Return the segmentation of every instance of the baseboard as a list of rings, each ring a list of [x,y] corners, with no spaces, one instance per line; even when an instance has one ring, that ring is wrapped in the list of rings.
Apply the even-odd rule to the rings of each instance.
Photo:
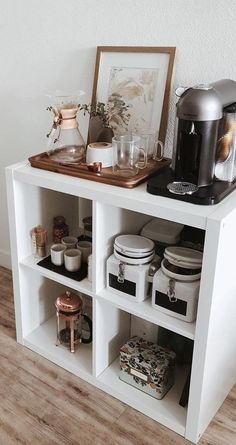
[[[11,263],[11,257],[10,252],[3,249],[0,249],[0,266],[10,269],[12,268]]]

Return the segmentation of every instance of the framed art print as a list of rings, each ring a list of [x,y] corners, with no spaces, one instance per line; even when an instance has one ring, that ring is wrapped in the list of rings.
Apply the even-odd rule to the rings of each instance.
[[[109,125],[113,130],[114,134],[121,134],[127,132],[135,132],[135,133],[152,128],[159,135],[159,139],[164,143],[166,133],[170,95],[175,57],[176,49],[173,47],[122,47],[98,46],[97,53],[92,99],[92,104],[102,103],[106,104],[109,116]]]

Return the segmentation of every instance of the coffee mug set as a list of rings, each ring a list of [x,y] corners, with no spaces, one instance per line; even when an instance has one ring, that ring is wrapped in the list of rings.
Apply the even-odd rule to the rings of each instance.
[[[64,264],[66,270],[72,272],[79,271],[82,262],[88,262],[88,257],[92,251],[92,242],[84,240],[79,240],[75,237],[70,236],[62,237],[61,243],[53,244],[50,249],[51,257],[51,261],[54,265],[58,266],[62,266]]]
[[[137,135],[132,133],[127,133],[123,135],[116,136],[112,138],[112,143],[102,142],[96,142],[88,145],[86,155],[86,161],[87,165],[93,165],[96,163],[101,163],[103,168],[112,167],[114,174],[116,174],[127,177],[133,176],[137,174],[139,170],[145,168],[151,160],[160,161],[163,159],[164,146],[162,142],[157,139],[155,131],[151,130],[148,130],[141,132]]]

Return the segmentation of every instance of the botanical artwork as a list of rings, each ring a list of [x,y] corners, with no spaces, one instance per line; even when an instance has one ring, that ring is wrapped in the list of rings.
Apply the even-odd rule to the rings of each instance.
[[[116,134],[123,133],[127,131],[133,131],[138,132],[144,129],[150,128],[152,118],[158,75],[158,69],[133,67],[111,67],[110,72],[108,88],[109,121],[111,126]]]

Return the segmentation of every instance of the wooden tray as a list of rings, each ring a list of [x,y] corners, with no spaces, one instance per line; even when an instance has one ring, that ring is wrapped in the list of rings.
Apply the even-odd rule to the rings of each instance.
[[[152,176],[159,170],[170,165],[172,159],[165,158],[161,161],[150,161],[146,168],[139,170],[138,174],[133,177],[128,178],[117,175],[113,173],[112,168],[104,168],[101,173],[97,173],[89,171],[86,165],[76,164],[63,165],[58,162],[51,160],[48,156],[46,152],[30,157],[29,161],[32,167],[38,168],[72,176],[95,181],[108,184],[128,188],[132,188],[136,186],[145,181]]]

